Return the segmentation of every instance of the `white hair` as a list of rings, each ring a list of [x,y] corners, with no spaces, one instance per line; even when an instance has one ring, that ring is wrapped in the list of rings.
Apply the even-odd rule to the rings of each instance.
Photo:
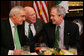
[[[16,6],[12,8],[9,14],[9,17],[12,17],[13,14],[17,14],[21,11],[19,10],[23,10],[25,9],[21,6]]]
[[[66,11],[64,7],[59,5],[55,5],[57,6],[53,6],[51,9],[51,10],[56,9],[57,9],[58,16],[59,15],[64,15],[65,16],[66,15]]]

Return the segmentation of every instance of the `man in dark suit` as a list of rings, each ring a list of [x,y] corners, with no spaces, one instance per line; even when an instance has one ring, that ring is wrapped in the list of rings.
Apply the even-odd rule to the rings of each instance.
[[[25,24],[24,22],[25,26],[24,24],[25,31],[25,35],[27,39],[28,43],[27,41],[27,45],[29,45],[31,50],[29,51],[33,52],[35,49],[34,50],[35,44],[35,43],[39,42],[39,38],[41,35],[42,30],[43,28],[44,22],[40,19],[36,19],[36,14],[33,8],[28,6],[26,8],[25,6],[26,19]],[[32,25],[30,26],[33,36],[31,37],[32,39],[30,41],[29,32],[29,27],[30,23]]]
[[[64,49],[68,49],[73,48],[77,51],[75,53],[76,55],[78,50],[79,52],[80,46],[80,42],[79,35],[79,31],[78,26],[74,23],[73,23],[66,21],[63,19],[65,15],[66,14],[65,9],[64,7],[57,5],[59,6],[55,6],[51,8],[50,14],[50,18],[52,21],[53,22],[49,22],[49,23],[45,25],[44,29],[43,38],[43,42],[45,42],[47,46],[53,48],[56,42],[54,42],[58,39],[56,37],[58,36],[56,35],[57,33],[56,34],[57,26],[60,26],[59,31],[59,39],[58,44],[59,48]]]
[[[14,26],[17,25],[18,37],[19,35],[18,40],[19,38],[20,47],[22,47],[25,43],[25,38],[24,40],[25,35],[24,32],[24,28],[20,25],[22,25],[24,20],[25,20],[25,12],[23,7],[19,6],[16,6],[12,8],[9,15],[9,19],[5,20],[2,20],[1,23],[1,55],[21,55],[21,54],[23,50],[20,48],[19,47],[17,48],[15,40],[14,30],[15,32]],[[19,44],[18,43],[18,45],[19,45]]]

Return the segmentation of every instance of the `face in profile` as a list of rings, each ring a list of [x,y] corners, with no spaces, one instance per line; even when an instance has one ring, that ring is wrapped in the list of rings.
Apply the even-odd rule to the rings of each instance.
[[[13,15],[14,21],[14,23],[18,25],[22,25],[23,23],[24,20],[25,22],[25,12],[23,10],[19,10],[21,11],[17,14],[15,14]]]
[[[31,23],[35,23],[36,21],[36,14],[33,8],[27,12],[26,15],[26,20]]]
[[[53,24],[59,24],[60,20],[60,16],[58,14],[56,9],[52,9],[50,13],[50,19],[51,19]]]

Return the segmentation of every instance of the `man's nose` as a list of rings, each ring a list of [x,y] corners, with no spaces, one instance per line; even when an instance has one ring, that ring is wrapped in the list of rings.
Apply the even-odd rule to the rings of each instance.
[[[52,16],[49,18],[52,19]]]
[[[36,17],[36,15],[34,15],[32,16]]]
[[[34,15],[33,18],[36,18],[36,15]]]
[[[24,17],[23,20],[24,22],[26,19],[26,17]]]

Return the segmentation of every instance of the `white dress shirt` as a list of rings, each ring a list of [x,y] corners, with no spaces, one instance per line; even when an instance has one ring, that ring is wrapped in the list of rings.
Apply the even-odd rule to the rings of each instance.
[[[28,33],[29,29],[29,23],[25,21],[25,34],[27,37],[28,39],[28,37],[29,31]],[[33,34],[34,37],[36,35],[36,31],[34,25],[35,24],[31,24],[31,26],[30,27]]]
[[[59,44],[59,48],[65,49],[64,42],[64,19],[63,22],[59,25],[60,27],[59,32],[60,30],[59,34],[60,33],[59,39],[59,43],[57,44]],[[55,32],[57,30],[57,26],[56,25],[56,29]]]
[[[13,39],[14,42],[14,27],[15,26],[13,22],[12,23],[11,19],[9,19],[10,24],[12,33]],[[13,50],[9,50],[8,55],[13,55]],[[14,43],[15,49],[16,49],[15,43]]]

